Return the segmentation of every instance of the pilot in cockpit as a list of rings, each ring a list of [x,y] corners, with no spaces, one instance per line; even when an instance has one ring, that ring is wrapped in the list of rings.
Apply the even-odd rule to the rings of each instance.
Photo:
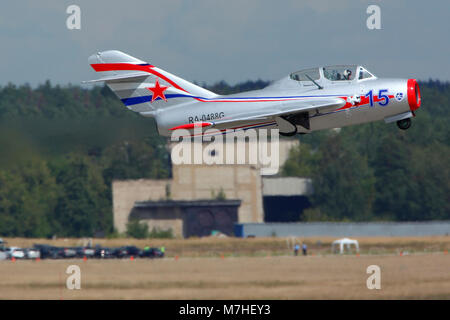
[[[347,69],[343,72],[344,80],[350,80],[352,74],[351,70]]]

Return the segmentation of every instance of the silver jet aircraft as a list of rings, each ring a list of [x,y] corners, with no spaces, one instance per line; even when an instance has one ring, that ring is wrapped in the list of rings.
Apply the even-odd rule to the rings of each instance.
[[[415,111],[420,107],[421,101],[419,87],[415,79],[379,79],[362,66],[354,65],[342,65],[313,68],[295,72],[263,89],[225,96],[216,94],[150,64],[119,51],[112,50],[97,53],[89,57],[89,65],[102,76],[97,80],[87,81],[88,83],[104,81],[128,109],[139,113],[143,116],[155,118],[159,134],[169,137],[175,129],[187,129],[192,133],[194,128],[215,128],[225,133],[254,128],[278,128],[281,135],[290,136],[314,131],[382,120],[387,123],[396,122],[399,128],[405,130],[409,128]]]

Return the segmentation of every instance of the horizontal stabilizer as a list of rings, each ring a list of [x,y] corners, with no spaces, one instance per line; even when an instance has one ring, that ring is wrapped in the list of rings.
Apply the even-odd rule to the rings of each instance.
[[[108,81],[116,81],[120,82],[121,80],[130,81],[137,81],[142,80],[145,78],[149,77],[149,74],[144,72],[136,72],[138,73],[134,73],[122,74],[113,76],[109,76],[94,80],[83,81],[83,83],[89,84],[90,83],[94,83]]]

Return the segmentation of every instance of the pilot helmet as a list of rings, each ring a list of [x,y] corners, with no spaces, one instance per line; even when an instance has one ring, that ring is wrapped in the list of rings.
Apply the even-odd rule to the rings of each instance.
[[[352,70],[346,69],[343,74],[344,74],[344,76],[348,79],[350,79],[352,72],[350,71]]]

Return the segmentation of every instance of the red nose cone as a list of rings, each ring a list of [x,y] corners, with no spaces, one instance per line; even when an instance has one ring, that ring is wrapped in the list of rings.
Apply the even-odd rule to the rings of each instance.
[[[420,107],[421,103],[421,99],[419,87],[417,81],[414,79],[408,79],[407,84],[407,93],[408,101],[410,108],[411,112],[416,110]]]

